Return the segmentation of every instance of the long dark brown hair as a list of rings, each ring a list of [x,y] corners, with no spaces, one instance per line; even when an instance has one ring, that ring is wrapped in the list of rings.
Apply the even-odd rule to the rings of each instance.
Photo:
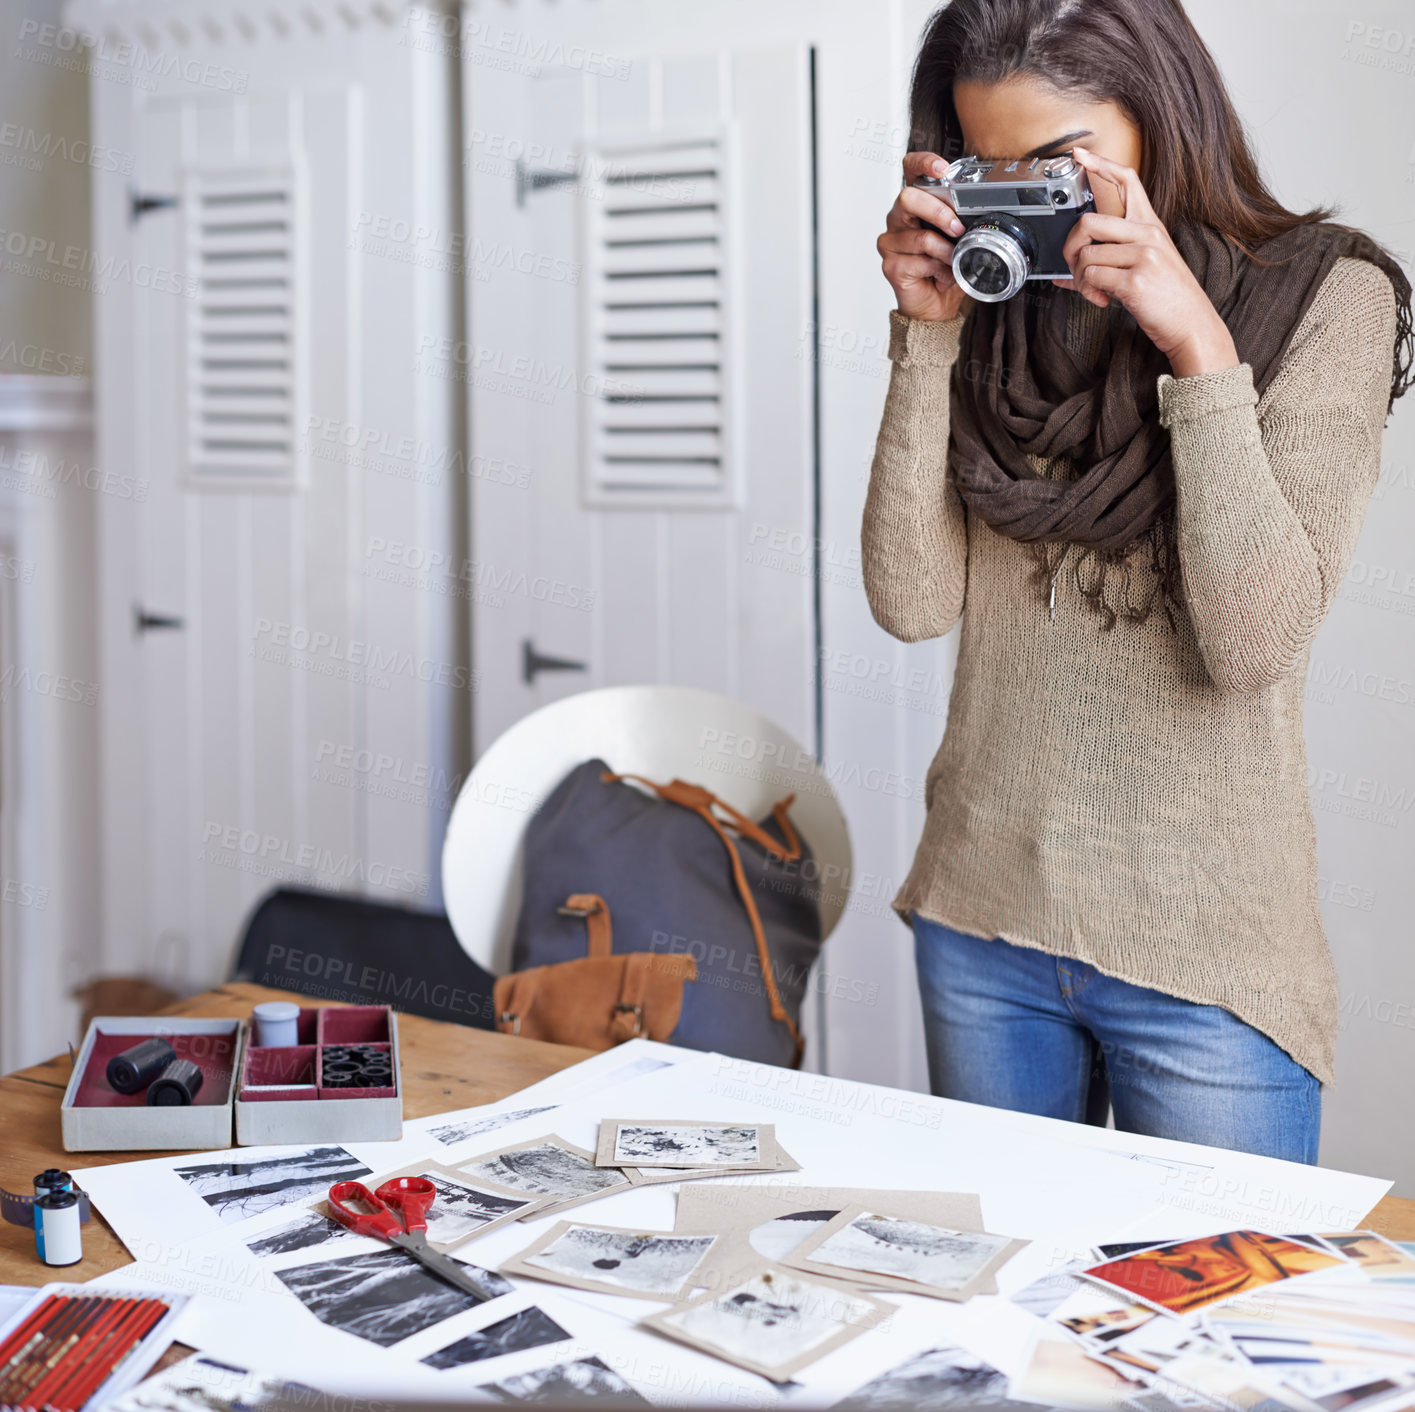
[[[1251,257],[1262,244],[1296,227],[1331,221],[1332,207],[1296,213],[1283,206],[1267,186],[1214,59],[1177,0],[954,0],[933,15],[925,30],[914,67],[911,92],[911,148],[954,158],[964,154],[962,131],[952,96],[956,80],[994,83],[1025,74],[1059,91],[1118,105],[1138,127],[1142,141],[1141,180],[1158,216],[1171,230],[1180,219],[1204,224],[1227,236]],[[1366,236],[1370,250],[1362,252],[1390,277],[1397,302],[1397,334],[1390,403],[1411,385],[1413,343],[1410,282],[1391,253]]]

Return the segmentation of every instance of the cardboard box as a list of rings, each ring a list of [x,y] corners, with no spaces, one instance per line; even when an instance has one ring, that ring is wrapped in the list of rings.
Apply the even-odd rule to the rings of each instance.
[[[254,1043],[254,1034],[246,1034],[233,1097],[237,1145],[398,1140],[402,1135],[402,1087],[396,1015],[387,1006],[301,1008],[297,1023],[297,1045],[265,1048]],[[323,1065],[328,1045],[369,1045],[390,1052],[393,1084],[382,1088],[342,1088],[326,1085]]]
[[[61,1131],[65,1151],[160,1150],[217,1149],[231,1147],[234,1079],[241,1062],[242,1023],[235,1019],[190,1019],[170,1017],[96,1017],[89,1025],[61,1104]],[[196,1062],[203,1071],[203,1083],[191,1106],[148,1107],[145,1090],[129,1095],[118,1094],[107,1082],[106,1069],[109,1059],[153,1035],[169,1040],[179,1056]]]

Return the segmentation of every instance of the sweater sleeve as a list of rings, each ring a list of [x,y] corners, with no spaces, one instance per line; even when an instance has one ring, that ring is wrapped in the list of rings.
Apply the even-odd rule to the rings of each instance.
[[[909,643],[947,634],[962,612],[966,581],[967,540],[963,501],[947,476],[950,375],[958,355],[963,316],[947,321],[921,321],[890,311],[891,377],[872,465],[862,527],[862,566],[865,590],[875,621],[893,636]]]
[[[1159,378],[1159,419],[1170,431],[1177,490],[1177,532],[1182,580],[1201,655],[1216,686],[1230,692],[1257,692],[1282,678],[1300,662],[1345,576],[1380,469],[1380,442],[1388,405],[1396,322],[1393,289],[1384,273],[1368,262],[1343,258],[1334,266],[1310,307],[1261,403],[1256,395],[1249,364],[1177,380],[1166,373]]]

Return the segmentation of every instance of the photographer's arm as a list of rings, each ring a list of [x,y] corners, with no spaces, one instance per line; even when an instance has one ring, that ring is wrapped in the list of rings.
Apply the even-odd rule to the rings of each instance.
[[[1380,442],[1389,397],[1396,308],[1390,283],[1379,269],[1365,261],[1341,260],[1310,307],[1260,407],[1247,363],[1187,378],[1160,377],[1160,419],[1170,430],[1177,487],[1177,525],[1182,579],[1202,656],[1215,683],[1226,692],[1260,691],[1292,671],[1319,628],[1347,571],[1379,470]]]
[[[910,319],[894,310],[890,315],[891,378],[872,466],[862,528],[862,565],[866,594],[875,619],[889,634],[909,643],[948,633],[961,614],[964,600],[967,545],[963,503],[946,470],[949,433],[949,381],[958,350],[962,316],[942,321]]]

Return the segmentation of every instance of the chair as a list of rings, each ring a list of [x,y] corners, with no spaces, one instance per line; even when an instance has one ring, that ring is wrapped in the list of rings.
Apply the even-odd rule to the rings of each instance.
[[[443,893],[453,933],[468,957],[497,976],[511,970],[511,950],[521,891],[521,846],[526,827],[539,805],[573,767],[599,756],[614,770],[664,781],[679,777],[702,785],[751,818],[762,818],[779,798],[795,791],[791,816],[820,866],[822,940],[828,937],[844,910],[852,855],[844,814],[827,777],[814,757],[768,718],[744,704],[702,689],[656,685],[604,688],[561,699],[516,722],[485,751],[463,785],[451,815],[442,853]]]
[[[364,1004],[388,1004],[405,1013],[493,1030],[492,976],[460,947],[445,914],[428,913],[315,889],[279,887],[260,900],[247,926],[229,979],[286,989],[319,999]]]

